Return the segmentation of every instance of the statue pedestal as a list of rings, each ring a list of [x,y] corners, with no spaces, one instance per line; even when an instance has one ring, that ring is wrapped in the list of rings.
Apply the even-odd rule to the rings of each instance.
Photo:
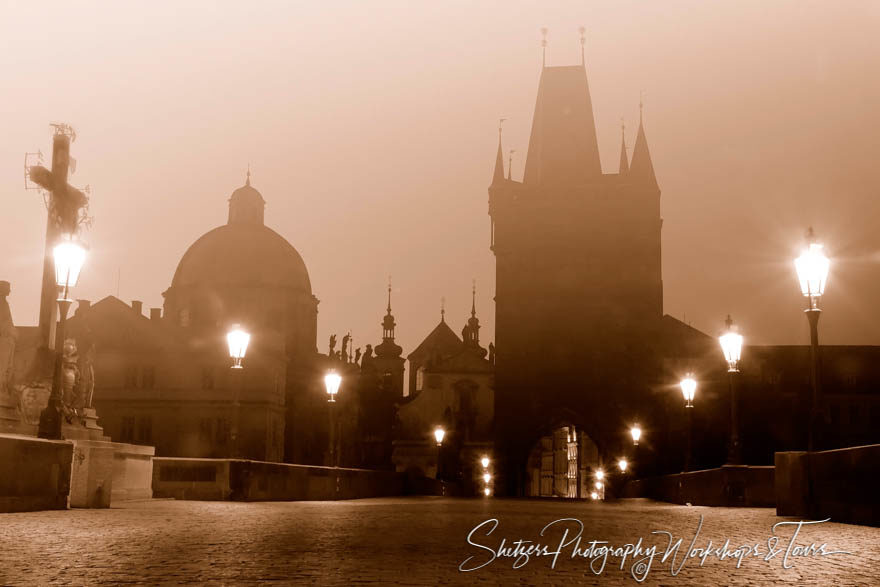
[[[97,424],[97,416],[95,408],[85,408],[84,415],[85,425],[81,424],[78,418],[74,418],[73,423],[68,423],[64,421],[62,427],[62,435],[64,439],[75,440],[89,440],[110,441],[110,438],[103,434],[103,428]]]

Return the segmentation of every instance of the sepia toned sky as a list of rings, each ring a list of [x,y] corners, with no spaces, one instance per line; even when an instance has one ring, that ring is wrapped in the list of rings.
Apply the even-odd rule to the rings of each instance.
[[[393,275],[398,341],[409,353],[439,320],[440,298],[445,295],[448,321],[458,332],[469,314],[471,281],[476,278],[483,344],[493,339],[494,261],[490,251],[486,190],[494,164],[498,118],[505,115],[505,150],[514,148],[513,178],[521,178],[540,66],[540,27],[549,27],[548,64],[561,65],[579,62],[578,26],[587,27],[587,65],[604,171],[617,172],[621,116],[626,119],[628,144],[634,144],[640,91],[645,91],[645,126],[662,195],[665,311],[714,336],[730,312],[752,344],[804,344],[809,340],[792,262],[811,223],[833,257],[819,340],[831,344],[880,344],[880,36],[880,3],[867,0],[842,3],[770,0],[709,2],[697,1],[395,1],[33,2],[0,0],[0,278],[12,281],[11,307],[17,325],[36,324],[45,214],[40,194],[24,191],[22,164],[25,151],[51,152],[49,121],[69,122],[78,132],[71,151],[79,166],[70,183],[92,187],[90,256],[75,296],[96,301],[110,294],[159,307],[182,253],[203,232],[226,222],[227,200],[251,164],[253,184],[267,200],[266,223],[290,241],[305,259],[319,304],[319,349],[324,351],[329,333],[352,331],[355,347],[380,341],[387,275]]]

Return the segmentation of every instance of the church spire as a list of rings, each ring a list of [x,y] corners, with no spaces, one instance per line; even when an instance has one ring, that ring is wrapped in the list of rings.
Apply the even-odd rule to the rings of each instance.
[[[471,314],[472,318],[476,318],[475,304],[476,286],[476,282],[477,281],[473,280],[472,285],[472,309]]]
[[[441,297],[441,323],[445,323],[445,297]]]
[[[621,148],[619,170],[619,174],[622,175],[626,174],[629,170],[628,157],[627,157],[625,137],[625,124],[622,118],[621,120],[621,133],[622,135]]]
[[[643,104],[640,99],[640,120],[629,173],[633,181],[655,190],[659,188],[656,178],[651,158],[644,129],[643,114],[642,116]]]
[[[250,186],[251,185],[250,181],[251,173],[250,168],[250,166],[249,162],[247,166],[246,181],[246,186]]]
[[[388,279],[386,316],[383,319],[382,323],[383,333],[383,342],[375,347],[377,358],[395,358],[400,356],[403,348],[395,343],[395,330],[396,324],[395,319],[392,313],[391,300],[391,275]]]
[[[499,118],[498,137],[498,144],[496,158],[495,168],[491,185],[498,185],[504,181],[504,167],[502,145],[502,131],[503,123],[507,118]]]

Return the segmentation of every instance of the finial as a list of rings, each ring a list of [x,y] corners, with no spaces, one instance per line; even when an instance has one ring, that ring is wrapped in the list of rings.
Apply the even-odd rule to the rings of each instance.
[[[726,325],[728,331],[732,330],[733,322],[733,321],[730,314],[728,314],[724,324]]]
[[[250,186],[250,179],[251,173],[250,168],[250,164],[248,163],[247,167],[246,182],[246,186]]]
[[[441,297],[441,322],[445,322],[445,297]]]
[[[387,311],[389,315],[391,312],[391,300],[392,280],[391,275],[389,275],[388,278],[388,300]]]
[[[815,240],[815,236],[814,231],[812,226],[809,226],[807,231],[806,233],[806,237],[808,244],[813,243]]]
[[[621,127],[622,135],[625,139],[625,121],[624,117],[621,117],[620,119],[621,123]]]
[[[475,317],[476,314],[475,309],[476,284],[476,283],[476,279],[472,280],[472,317]]]
[[[542,44],[541,42],[542,50],[542,67],[546,67],[546,58],[547,36],[548,31],[547,27],[541,27],[542,39]]]
[[[503,128],[503,122],[507,120],[509,118],[505,117],[501,117],[500,119],[499,117],[499,125],[498,129],[499,135],[499,140],[500,140]]]
[[[643,120],[643,104],[645,92],[644,90],[640,90],[640,99],[639,103],[640,119],[640,125],[642,124]]]
[[[513,155],[516,151],[512,148],[509,152],[508,176],[508,180],[511,180],[512,166],[512,159]]]
[[[585,34],[586,30],[584,26],[579,27],[580,38],[581,52],[582,62],[582,66],[585,66],[585,57],[584,53],[585,39]]]

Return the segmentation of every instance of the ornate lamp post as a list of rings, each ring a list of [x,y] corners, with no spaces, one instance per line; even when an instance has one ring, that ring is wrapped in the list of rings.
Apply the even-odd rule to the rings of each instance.
[[[61,413],[62,391],[63,350],[65,335],[67,315],[72,301],[69,297],[69,290],[76,285],[80,272],[85,260],[86,250],[82,245],[69,236],[64,236],[54,248],[53,253],[56,277],[56,283],[60,290],[60,296],[57,300],[59,307],[59,323],[57,335],[60,344],[56,344],[54,369],[52,387],[47,407],[41,412],[38,430],[38,437],[49,439],[62,439],[62,417]]]
[[[794,261],[803,296],[808,298],[808,306],[805,312],[810,326],[811,344],[810,356],[811,364],[810,378],[812,391],[812,401],[809,431],[808,450],[812,451],[815,447],[816,429],[820,420],[821,385],[819,379],[819,366],[818,323],[821,311],[818,306],[819,298],[823,295],[831,262],[824,253],[822,244],[816,242],[812,227],[807,231],[808,248]]]
[[[685,378],[681,380],[680,385],[686,404],[685,404],[688,422],[687,427],[687,451],[685,457],[685,471],[689,471],[691,466],[692,440],[692,415],[693,401],[697,386],[697,382],[689,372]]]
[[[233,385],[233,417],[231,434],[232,446],[232,458],[240,458],[239,443],[240,397],[243,384],[242,361],[245,356],[250,339],[250,334],[244,330],[238,325],[234,325],[231,330],[227,333],[227,342],[229,355],[233,362],[232,367],[236,380]]]
[[[330,465],[334,467],[338,467],[338,456],[336,448],[336,418],[334,406],[336,402],[335,398],[340,387],[342,378],[334,369],[325,374],[324,380],[326,392],[329,397],[328,401],[330,417],[330,435],[329,440],[330,448],[329,452],[330,460]]]
[[[737,465],[741,464],[741,449],[739,437],[739,430],[737,412],[736,390],[734,378],[739,371],[738,366],[742,351],[743,337],[735,331],[731,318],[729,314],[726,321],[727,331],[719,337],[719,342],[728,365],[728,377],[730,402],[730,437],[728,451],[728,464]]]

